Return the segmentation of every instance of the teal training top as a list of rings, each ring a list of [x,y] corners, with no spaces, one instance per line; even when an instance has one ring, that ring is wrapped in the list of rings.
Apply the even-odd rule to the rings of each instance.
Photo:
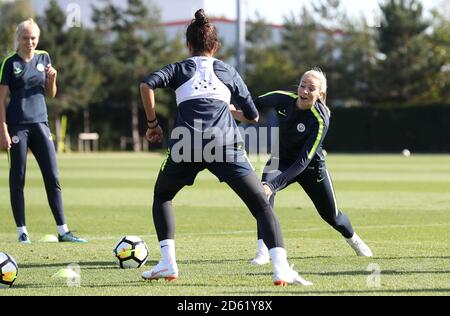
[[[9,87],[11,97],[6,112],[6,123],[11,126],[22,124],[39,123],[48,121],[47,109],[45,99],[45,80],[46,78],[45,67],[51,63],[50,57],[46,51],[36,50],[32,60],[26,62],[15,52],[10,54],[3,60],[0,70],[0,84],[5,85]]]

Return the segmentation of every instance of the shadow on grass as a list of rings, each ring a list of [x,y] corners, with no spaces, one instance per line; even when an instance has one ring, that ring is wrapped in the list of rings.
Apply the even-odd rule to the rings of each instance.
[[[246,259],[238,258],[236,259],[204,259],[184,260],[177,260],[178,265],[183,264],[220,264],[229,262],[231,263],[233,262],[238,263],[249,262],[250,260],[251,259]],[[155,264],[157,263],[156,261]]]
[[[414,270],[408,271],[386,270],[382,270],[379,272],[383,275],[394,275],[417,274],[446,274],[450,273],[450,271],[448,270]],[[315,275],[330,276],[353,275],[370,275],[371,272],[365,270],[361,270],[359,271],[345,271],[323,272],[303,272],[304,274]]]
[[[400,295],[405,294],[413,294],[436,293],[445,293],[448,295],[450,292],[450,288],[444,288],[438,289],[434,288],[430,289],[425,288],[417,289],[383,289],[353,290],[339,290],[333,291],[329,290],[317,291],[310,291],[305,287],[296,287],[302,291],[280,291],[282,292],[274,291],[224,291],[225,294],[242,295],[278,295],[276,294],[285,295],[340,295],[342,296],[359,294],[360,295],[386,295],[390,294],[394,295],[396,294]],[[291,287],[296,285],[290,285]]]
[[[374,257],[374,259],[388,260],[392,260],[409,259],[446,259],[450,259],[450,256],[406,256],[404,257]]]
[[[55,263],[57,262],[49,263],[29,263],[21,264],[20,267],[27,268],[59,267],[68,265],[74,263],[79,264],[81,268],[92,269],[96,268],[109,269],[115,269],[117,268],[113,260],[109,261],[99,261]],[[195,264],[212,264],[235,263],[249,263],[252,258],[237,258],[233,259],[200,259],[178,260],[177,263],[182,265]],[[413,259],[450,259],[450,256],[412,256],[408,257],[380,257],[368,258],[372,260],[390,260]],[[289,258],[289,261],[296,260],[321,259],[328,258],[333,258],[333,256],[325,256],[321,255],[319,256],[315,256],[293,257]],[[449,273],[450,271],[446,270],[447,271],[411,271],[410,273]],[[383,273],[409,273],[404,271],[397,271],[383,270]],[[157,264],[158,261],[153,260],[147,262],[146,265],[150,267]],[[334,272],[337,274],[345,273],[347,272]],[[359,274],[350,272],[346,274]],[[266,265],[271,267],[271,264]]]
[[[321,255],[317,256],[310,256],[294,257],[289,257],[288,255],[288,261],[295,260],[299,260],[316,259],[333,258],[333,256],[326,256]]]
[[[246,263],[250,264],[251,259],[252,260],[251,256],[246,258],[222,259],[204,259],[182,260],[177,260],[178,265],[179,264],[212,264],[231,263]],[[290,260],[302,260],[328,258],[333,258],[330,256],[312,256],[308,257],[294,257],[288,259]],[[271,264],[268,265],[271,266]]]
[[[360,275],[367,276],[371,275],[371,272],[365,270],[351,271],[342,271],[320,272],[309,272],[304,270],[300,270],[301,274],[308,275],[331,276],[356,276]],[[438,270],[410,271],[385,270],[384,270],[380,270],[382,275],[394,275],[417,274],[449,274],[450,270]],[[273,273],[265,272],[250,272],[245,275],[254,276],[261,276],[270,275]]]
[[[74,263],[79,265],[81,269],[93,269],[97,268],[106,269],[117,269],[113,261],[91,261],[89,262],[65,262],[41,263],[37,263],[21,264],[20,263],[19,268],[37,268],[56,267],[60,268],[62,267],[66,267],[71,264],[75,264]]]
[[[115,282],[110,282],[107,284],[101,283],[103,284],[97,284],[93,283],[85,284],[82,281],[80,287],[73,286],[71,287],[78,288],[109,288],[137,286],[146,286],[145,281],[137,281]],[[59,282],[55,281],[54,283],[38,283],[40,284],[32,283],[18,284],[13,286],[13,288],[18,289],[45,289],[43,288],[50,289],[57,289],[69,287],[62,278]]]

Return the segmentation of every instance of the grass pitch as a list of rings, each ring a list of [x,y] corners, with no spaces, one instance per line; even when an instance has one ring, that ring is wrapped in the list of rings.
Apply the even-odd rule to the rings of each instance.
[[[38,241],[46,234],[56,234],[56,227],[47,202],[42,177],[33,156],[29,155],[25,190],[27,223],[32,245],[19,245],[9,201],[6,154],[0,161],[0,212],[1,216],[0,251],[10,253],[20,265],[18,277],[12,289],[0,290],[0,296],[21,295],[120,295],[191,296],[361,295],[450,295],[450,155],[415,155],[408,157],[397,155],[329,155],[327,161],[336,191],[338,206],[349,216],[356,231],[369,245],[374,253],[374,258],[358,258],[341,236],[320,219],[311,202],[299,186],[292,185],[277,195],[276,210],[283,229],[289,260],[304,278],[314,283],[312,287],[290,286],[286,288],[273,286],[271,281],[272,265],[257,267],[248,264],[256,250],[255,221],[236,195],[207,171],[200,173],[194,185],[181,191],[174,200],[177,229],[176,237],[177,257],[180,273],[176,282],[143,282],[140,274],[156,263],[160,255],[151,215],[153,187],[163,156],[156,154],[105,154],[67,154],[58,156],[64,204],[69,227],[75,234],[89,240],[88,244],[44,243]],[[145,240],[150,250],[150,258],[145,267],[132,270],[122,270],[114,266],[112,251],[114,245],[123,235],[138,235]],[[81,275],[80,286],[68,286],[66,279],[51,277],[57,272],[71,264],[79,265]],[[259,175],[265,161],[253,159]]]

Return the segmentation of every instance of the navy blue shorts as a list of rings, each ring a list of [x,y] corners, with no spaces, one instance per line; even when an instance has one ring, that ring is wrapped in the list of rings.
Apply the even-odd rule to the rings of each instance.
[[[254,171],[254,169],[248,159],[245,150],[235,146],[230,146],[225,148],[223,158],[213,161],[206,161],[203,159],[200,161],[177,161],[177,159],[173,159],[172,154],[170,151],[161,166],[160,173],[162,175],[177,179],[177,181],[185,184],[186,185],[192,185],[198,173],[206,168],[218,178],[220,182],[224,182],[245,176]]]

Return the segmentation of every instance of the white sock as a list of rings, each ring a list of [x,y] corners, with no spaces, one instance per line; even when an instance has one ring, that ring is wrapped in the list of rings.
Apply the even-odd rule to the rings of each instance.
[[[289,268],[289,265],[287,261],[287,253],[285,249],[280,247],[274,247],[269,250],[270,256],[272,260],[275,272],[276,271],[278,271],[283,270]]]
[[[67,226],[67,224],[63,224],[65,225],[59,225],[57,226],[58,232],[59,235],[61,236],[68,232],[69,230]]]
[[[168,239],[160,241],[160,246],[162,257],[162,261],[166,262],[167,263],[176,263],[175,248],[175,244],[173,239]]]
[[[19,238],[24,232],[27,236],[28,234],[27,227],[25,226],[20,226],[22,227],[17,227],[18,229],[18,234]]]
[[[264,239],[258,239],[258,252],[261,252],[268,253],[269,251],[263,240]]]
[[[353,242],[357,239],[359,239],[359,236],[354,232],[354,233],[352,237],[347,239],[348,241]]]

